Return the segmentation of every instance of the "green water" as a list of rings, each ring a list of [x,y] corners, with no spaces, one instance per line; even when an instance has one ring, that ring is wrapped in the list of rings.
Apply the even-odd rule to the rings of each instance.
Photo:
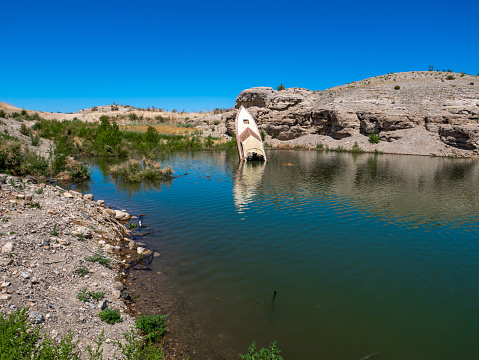
[[[111,182],[96,165],[88,188],[94,195],[131,212],[149,214],[143,222],[158,232],[147,240],[160,251],[171,276],[188,299],[199,320],[209,324],[201,335],[232,353],[244,352],[253,339],[262,347],[276,339],[285,359],[359,359],[371,353],[378,353],[380,359],[479,359],[479,282],[478,233],[479,167],[477,161],[439,158],[297,151],[268,151],[268,163],[262,165],[240,164],[235,153],[222,152],[175,155],[165,159],[178,174],[189,173],[158,187],[144,185],[128,186]]]

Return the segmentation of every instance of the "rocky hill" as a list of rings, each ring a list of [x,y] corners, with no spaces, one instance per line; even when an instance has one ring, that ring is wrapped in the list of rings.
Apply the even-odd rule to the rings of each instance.
[[[248,108],[262,130],[267,134],[266,141],[274,145],[291,145],[341,147],[346,149],[351,148],[355,142],[366,151],[378,150],[391,153],[448,156],[479,156],[479,77],[462,73],[422,71],[418,72],[395,73],[379,76],[321,91],[315,91],[299,88],[293,88],[277,91],[269,87],[256,87],[242,91],[236,99],[235,109],[243,105]],[[234,132],[234,121],[236,110],[223,114],[222,121],[226,123],[227,131],[231,136]],[[370,144],[369,134],[377,134],[381,141],[377,144]]]

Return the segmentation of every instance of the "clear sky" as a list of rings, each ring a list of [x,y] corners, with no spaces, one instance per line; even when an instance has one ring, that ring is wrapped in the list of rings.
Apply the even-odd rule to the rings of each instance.
[[[287,87],[301,87],[318,90],[391,72],[427,70],[429,66],[477,75],[479,71],[479,0],[433,1],[350,1],[260,1],[149,1],[139,0],[95,1],[5,0],[0,7],[0,100],[24,108],[48,111],[74,112],[82,108],[113,103],[159,107],[172,110],[205,110],[217,107],[232,107],[236,97],[243,89],[256,86],[277,87],[281,82]]]

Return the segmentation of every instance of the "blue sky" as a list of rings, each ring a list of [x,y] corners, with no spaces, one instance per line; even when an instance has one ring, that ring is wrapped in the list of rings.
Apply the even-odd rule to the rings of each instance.
[[[429,65],[477,75],[479,71],[479,1],[402,1],[398,2],[358,1],[243,1],[239,2],[211,1],[38,1],[7,0],[1,5],[0,24],[1,53],[0,58],[0,100],[24,108],[48,111],[74,112],[82,108],[112,103],[160,107],[168,109],[205,110],[217,107],[233,107],[236,96],[244,89],[255,86],[278,86],[281,82],[287,87],[301,87],[318,90],[391,72],[427,70]]]

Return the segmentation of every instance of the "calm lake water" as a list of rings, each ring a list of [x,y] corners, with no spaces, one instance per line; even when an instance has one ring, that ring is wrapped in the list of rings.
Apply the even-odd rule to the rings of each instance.
[[[380,359],[479,359],[479,244],[478,240],[479,168],[477,161],[440,158],[298,151],[269,151],[267,164],[240,164],[234,152],[211,152],[174,155],[163,160],[173,166],[176,174],[189,173],[157,187],[143,185],[127,186],[113,182],[102,173],[103,166],[94,165],[92,180],[84,190],[134,214],[147,214],[143,221],[150,229],[158,232],[147,240],[160,251],[172,277],[189,300],[199,317],[218,325],[204,336],[217,336],[216,343],[225,343],[237,353],[244,352],[253,340],[264,347],[276,339],[285,359],[359,359],[371,353],[378,353]]]

